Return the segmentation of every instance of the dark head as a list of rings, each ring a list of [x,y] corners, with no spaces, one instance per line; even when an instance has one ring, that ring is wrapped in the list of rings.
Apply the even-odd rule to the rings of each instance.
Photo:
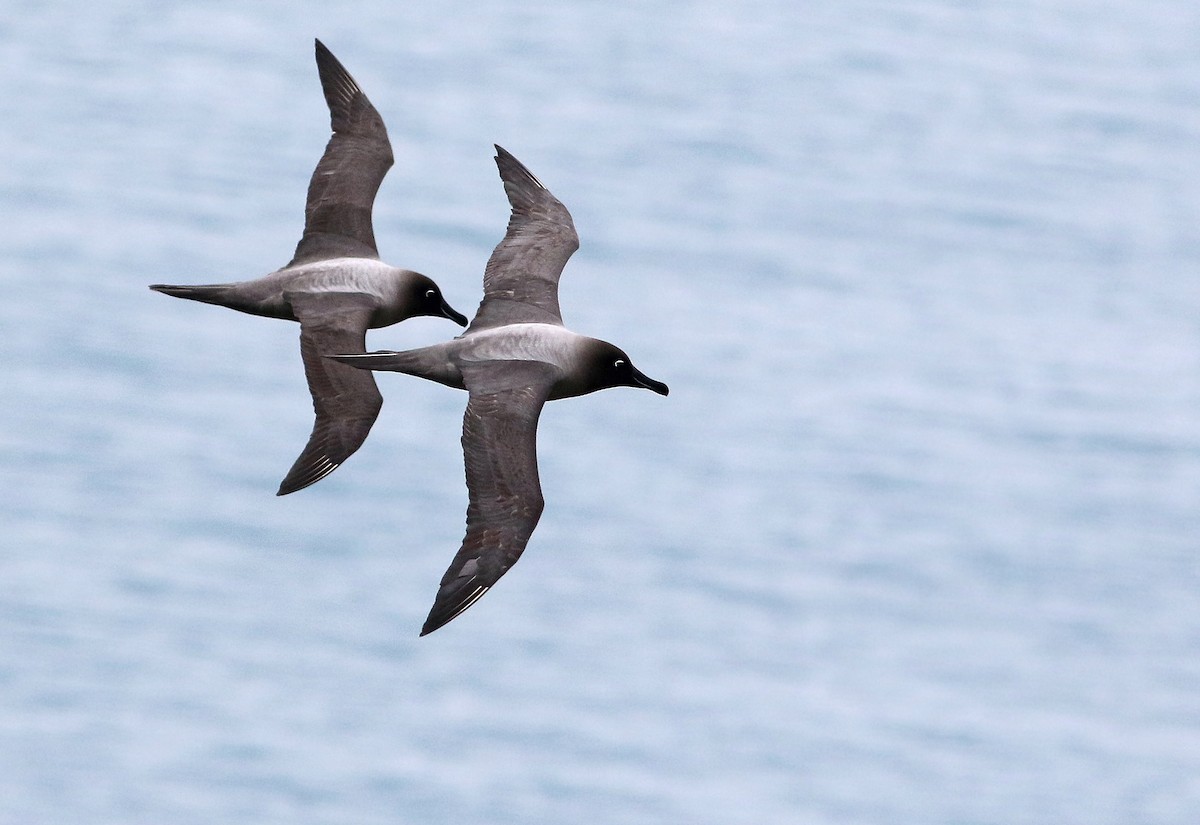
[[[587,365],[583,379],[584,387],[580,394],[584,394],[606,388],[624,386],[645,388],[664,396],[668,395],[669,389],[666,384],[649,378],[634,366],[626,353],[617,347],[606,342],[595,340],[594,345],[585,357]]]
[[[409,300],[411,308],[410,317],[417,316],[430,316],[447,318],[465,327],[468,323],[468,319],[463,315],[455,310],[445,301],[440,289],[434,281],[426,276],[415,273],[410,286]]]

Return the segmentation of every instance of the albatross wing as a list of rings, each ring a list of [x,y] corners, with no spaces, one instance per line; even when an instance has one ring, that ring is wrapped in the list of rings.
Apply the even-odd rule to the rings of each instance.
[[[495,248],[486,266],[484,278],[484,298],[466,334],[486,329],[517,323],[539,323],[562,324],[558,295],[559,279],[566,263],[580,245],[570,212],[523,164],[497,144],[496,162],[512,209],[505,237]]]
[[[308,442],[281,484],[277,495],[285,495],[313,484],[332,472],[362,445],[379,413],[383,400],[371,372],[356,369],[323,356],[332,352],[364,352],[365,335],[376,302],[369,296],[352,293],[314,293],[291,296],[291,302],[301,326],[301,352],[316,418]]]
[[[555,367],[541,362],[512,361],[464,370],[464,378],[470,395],[464,416],[462,442],[469,498],[466,536],[442,580],[435,601],[420,635],[424,636],[443,626],[475,603],[520,558],[542,513],[544,503],[537,469],[536,432],[539,415],[554,382]]]
[[[373,203],[381,183],[394,161],[391,145],[381,116],[344,67],[318,39],[315,43],[317,65],[324,94],[330,111],[333,134],[311,178],[307,194],[305,230],[289,266],[340,257],[379,258],[373,231],[372,214]]]

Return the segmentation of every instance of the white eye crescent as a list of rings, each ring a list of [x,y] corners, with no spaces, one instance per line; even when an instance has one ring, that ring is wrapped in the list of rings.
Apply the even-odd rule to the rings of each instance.
[[[428,289],[425,294],[425,298],[433,298],[437,296],[437,291],[434,289]]]
[[[619,369],[625,366],[626,362],[622,359],[616,359],[613,364],[614,368]]]

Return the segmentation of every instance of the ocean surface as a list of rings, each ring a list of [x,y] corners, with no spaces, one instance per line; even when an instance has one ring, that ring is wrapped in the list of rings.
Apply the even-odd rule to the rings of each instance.
[[[1184,0],[600,2],[11,2],[0,15],[0,450],[0,824],[510,824],[1123,825],[1200,823],[1200,5]],[[387,121],[398,160],[377,198],[375,230],[384,260],[433,275],[457,309],[474,312],[486,260],[509,213],[491,156],[494,141],[515,153],[572,210],[582,243],[562,279],[563,316],[572,329],[616,342],[672,395],[616,389],[547,406],[538,434],[546,512],[521,562],[473,609],[426,639],[416,635],[463,532],[466,498],[459,441],[464,394],[398,374],[380,375],[386,406],[366,446],[326,481],[285,499],[273,495],[312,427],[294,325],[152,294],[146,284],[249,279],[286,263],[300,234],[307,182],[329,131],[312,55],[319,36],[353,73]],[[371,348],[414,347],[456,334],[447,320],[419,319],[369,334]]]

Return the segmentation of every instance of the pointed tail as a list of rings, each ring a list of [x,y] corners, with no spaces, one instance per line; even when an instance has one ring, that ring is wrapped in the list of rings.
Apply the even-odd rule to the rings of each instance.
[[[228,285],[221,284],[203,285],[183,285],[153,284],[148,287],[154,291],[180,298],[220,305],[228,305]]]
[[[419,368],[420,360],[418,355],[410,351],[399,352],[386,350],[369,353],[349,354],[329,354],[324,357],[361,369],[380,370],[414,373],[412,371]]]

